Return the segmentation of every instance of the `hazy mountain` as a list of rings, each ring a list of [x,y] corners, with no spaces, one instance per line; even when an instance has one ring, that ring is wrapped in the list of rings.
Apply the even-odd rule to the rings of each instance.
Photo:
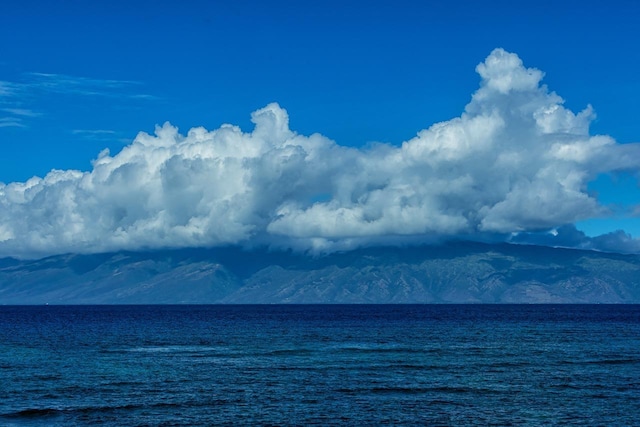
[[[237,248],[197,249],[144,252],[122,252],[92,255],[60,255],[37,260],[23,261],[8,258],[0,259],[0,304],[129,304],[172,303],[640,303],[640,256],[615,254],[534,246],[459,242],[438,246],[369,248],[317,257],[287,252],[247,251]]]

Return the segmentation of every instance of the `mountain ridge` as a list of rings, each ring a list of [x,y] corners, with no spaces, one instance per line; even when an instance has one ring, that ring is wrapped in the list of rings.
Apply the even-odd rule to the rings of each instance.
[[[24,304],[178,304],[251,303],[255,304],[296,303],[640,303],[640,255],[609,253],[575,249],[501,243],[495,244],[459,241],[439,245],[372,247],[315,256],[290,251],[248,250],[238,247],[199,249],[173,249],[138,252],[125,251],[97,254],[73,254],[57,255],[35,260],[0,259],[0,305]]]

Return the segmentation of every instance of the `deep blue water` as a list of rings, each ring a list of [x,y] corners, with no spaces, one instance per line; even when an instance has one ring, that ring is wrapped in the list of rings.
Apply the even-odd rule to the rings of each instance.
[[[384,306],[276,305],[272,306],[0,306],[0,425],[335,425],[640,425],[640,305],[390,305]]]

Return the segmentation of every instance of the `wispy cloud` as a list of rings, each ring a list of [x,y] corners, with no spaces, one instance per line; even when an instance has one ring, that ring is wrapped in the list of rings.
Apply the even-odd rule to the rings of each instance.
[[[112,135],[116,134],[116,132],[112,130],[99,130],[101,129],[96,130],[80,129],[76,129],[72,131],[73,134],[78,135],[100,136],[107,135]]]
[[[33,111],[28,109],[14,108],[3,108],[2,111],[16,116],[27,117],[37,117],[42,115],[41,113]]]
[[[15,91],[14,87],[14,83],[6,81],[0,81],[0,97],[6,97],[11,96],[13,95]]]
[[[121,101],[135,101],[146,102],[156,100],[160,98],[141,92],[143,84],[135,81],[91,78],[58,74],[32,72],[23,74],[15,81],[0,81],[0,111],[12,116],[6,118],[0,127],[16,126],[27,127],[28,120],[44,115],[44,113],[37,111],[43,100],[53,96],[97,97],[114,99],[114,103]]]
[[[130,93],[131,89],[142,84],[140,82],[90,78],[66,75],[62,74],[38,73],[26,73],[25,88],[63,94],[72,94],[90,96],[119,97],[123,96],[132,98],[140,95],[136,93]]]
[[[11,127],[18,127],[23,128],[27,126],[23,123],[22,119],[13,117],[2,117],[4,118],[0,118],[0,128]]]
[[[26,120],[32,118],[37,117],[42,114],[29,109],[19,108],[0,108],[0,112],[5,113],[5,117],[0,117],[0,128],[27,128]],[[0,101],[2,101],[1,97]]]
[[[120,133],[113,130],[103,129],[75,129],[71,131],[72,134],[85,140],[102,141],[116,141],[121,142],[122,136]],[[126,142],[130,142],[130,140],[126,140]]]
[[[157,100],[161,100],[162,98],[158,96],[147,94],[137,94],[129,96],[131,99],[142,100],[148,100],[152,101]]]

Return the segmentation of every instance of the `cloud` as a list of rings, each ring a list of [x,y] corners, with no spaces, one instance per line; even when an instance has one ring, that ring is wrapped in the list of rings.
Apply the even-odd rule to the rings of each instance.
[[[29,120],[43,115],[29,108],[24,108],[25,105],[39,104],[41,100],[50,97],[72,96],[87,97],[93,97],[123,100],[130,102],[158,100],[158,97],[137,92],[142,83],[131,81],[127,81],[89,78],[59,74],[35,73],[24,73],[18,81],[0,81],[0,105],[7,106],[0,110],[11,116],[0,119],[0,127],[27,127]]]
[[[13,117],[1,117],[0,120],[0,128],[7,127],[21,127],[21,128],[25,127],[25,126],[22,119],[21,118]]]
[[[7,97],[12,96],[16,93],[15,87],[15,83],[6,81],[0,81],[0,97]]]
[[[250,133],[228,124],[212,131],[196,127],[183,134],[168,123],[156,128],[155,135],[140,133],[132,143],[113,156],[105,149],[94,162],[91,172],[52,170],[46,177],[0,186],[0,255],[29,256],[66,252],[96,252],[108,250],[227,245],[268,245],[316,251],[347,249],[362,245],[434,241],[456,238],[507,240],[521,233],[534,233],[606,214],[608,210],[587,192],[587,184],[601,173],[640,170],[640,144],[617,144],[610,136],[589,135],[589,125],[595,116],[590,105],[577,114],[564,107],[562,98],[542,84],[543,72],[525,67],[517,55],[496,48],[476,70],[481,78],[480,86],[460,116],[418,132],[416,137],[398,146],[380,144],[362,148],[344,147],[319,134],[303,136],[290,129],[287,112],[275,102],[251,114],[255,127]]]
[[[519,233],[511,237],[509,241],[513,243],[539,245],[556,247],[575,248],[609,252],[632,253],[640,253],[640,240],[634,238],[623,230],[619,230],[591,238],[571,224],[567,224],[546,232],[529,232]]]
[[[23,74],[19,81],[0,81],[0,95],[9,98],[21,98],[28,97],[43,93],[109,97],[126,97],[134,99],[146,99],[148,95],[137,93],[132,93],[132,89],[140,86],[140,82],[130,81],[91,78],[58,74],[32,72]],[[11,108],[3,111],[11,110],[18,115],[33,116],[29,109]]]
[[[102,135],[100,136],[108,135],[112,135],[116,133],[115,131],[111,130],[100,130],[102,129],[94,130],[80,129],[76,129],[71,131],[73,132],[71,133],[78,135]]]
[[[39,90],[52,93],[73,94],[94,96],[117,97],[123,96],[123,91],[140,84],[139,82],[129,81],[88,78],[61,74],[39,73],[28,73],[26,76],[28,81],[23,84],[31,90]],[[132,97],[138,95],[131,95]]]
[[[3,108],[2,111],[16,116],[25,117],[36,117],[42,115],[39,113],[28,109],[14,108]]]
[[[98,129],[73,129],[71,133],[84,139],[90,140],[105,141],[109,140],[113,141],[114,137],[116,137],[118,133],[114,130]],[[128,139],[125,143],[129,143]]]
[[[6,117],[0,117],[0,128],[11,127],[26,128],[25,118],[30,118],[39,116],[40,114],[31,110],[26,109],[14,108],[2,108],[1,111],[10,115]]]

